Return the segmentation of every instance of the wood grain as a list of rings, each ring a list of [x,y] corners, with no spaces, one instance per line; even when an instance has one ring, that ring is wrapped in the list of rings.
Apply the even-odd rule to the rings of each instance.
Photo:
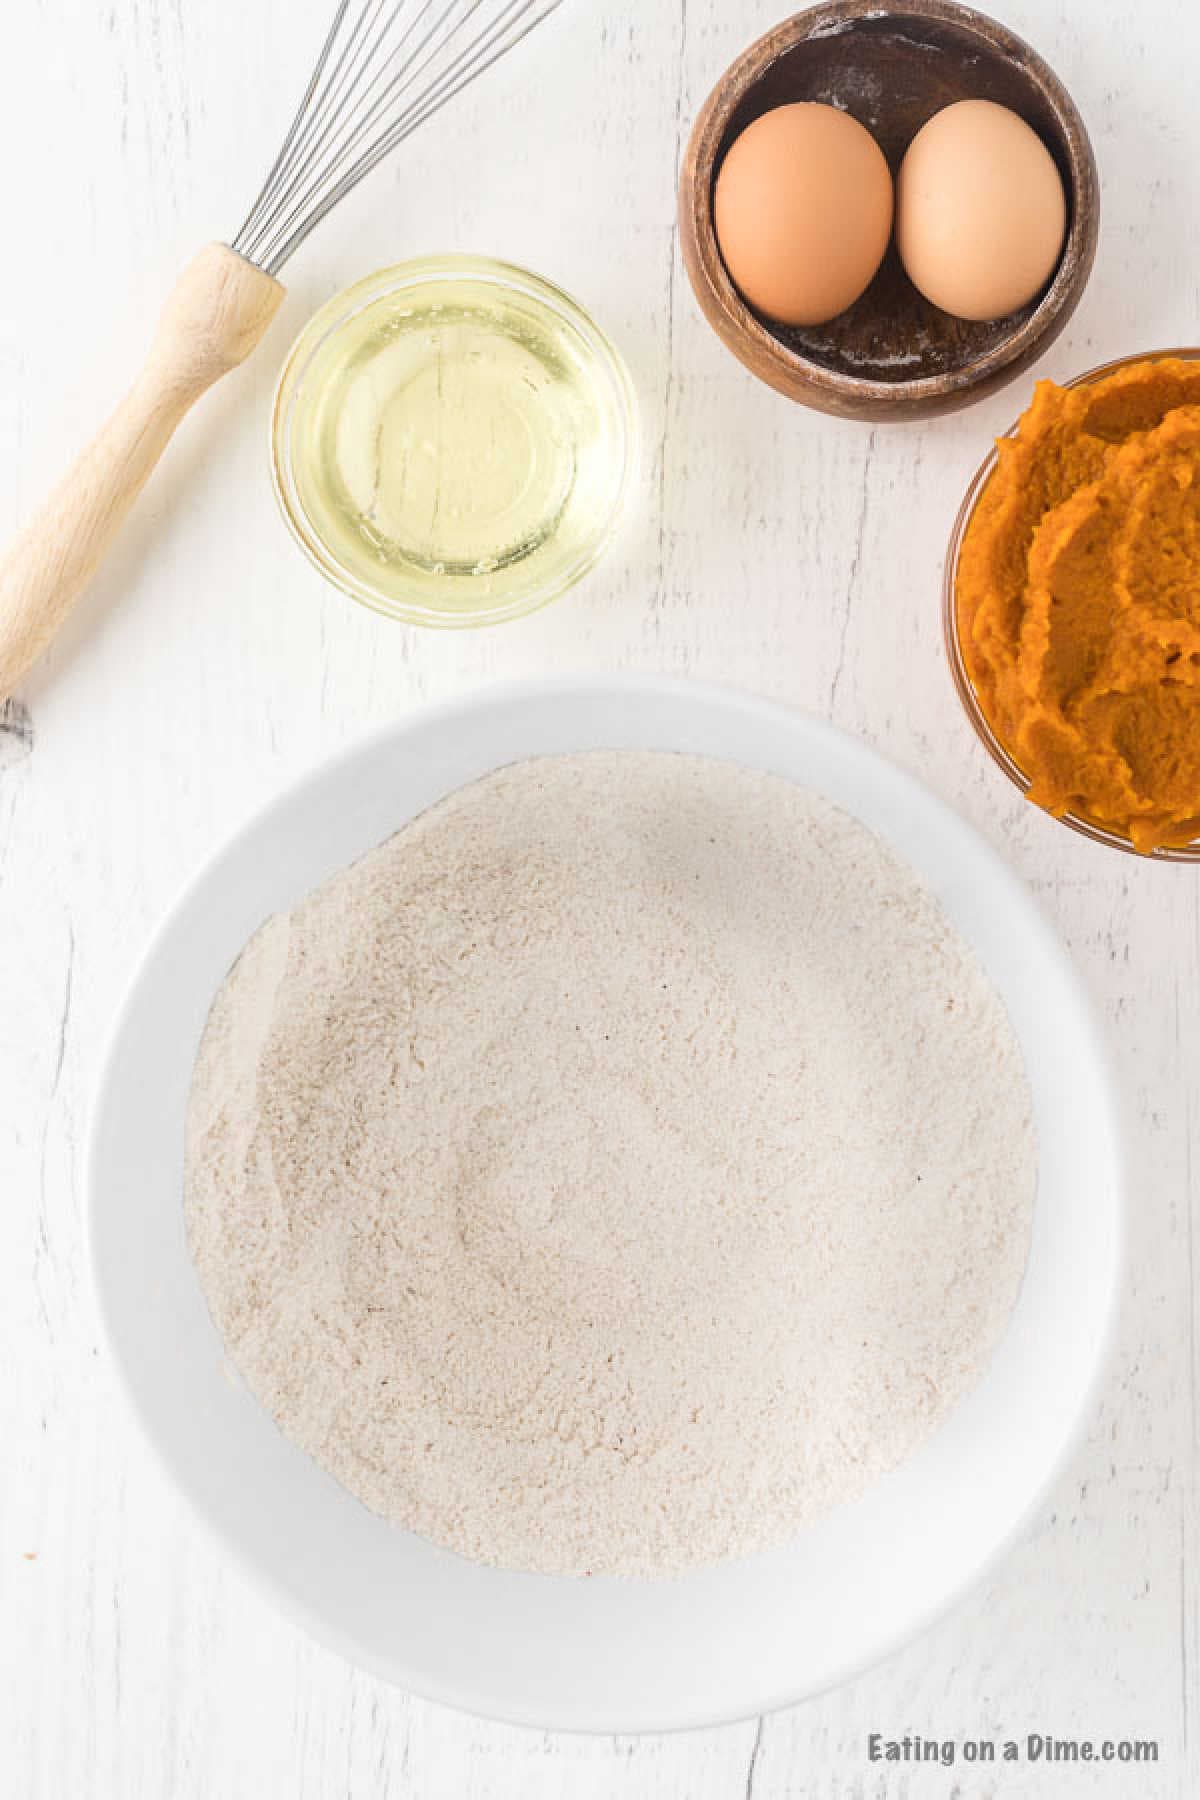
[[[1077,839],[1024,804],[976,744],[942,662],[938,592],[942,554],[965,482],[1025,396],[1020,387],[951,418],[898,430],[852,426],[789,404],[743,372],[698,313],[677,255],[675,176],[695,111],[723,68],[787,9],[774,0],[572,0],[361,189],[293,263],[277,343],[217,390],[175,442],[92,589],[0,726],[0,1794],[16,1800],[833,1800],[1189,1800],[1200,1791],[1200,1578],[1193,1247],[1200,1208],[1200,895],[1194,870],[1143,866]],[[80,1217],[88,1106],[114,1011],[149,934],[181,885],[239,821],[302,768],[411,706],[507,677],[611,668],[665,670],[744,685],[835,720],[915,771],[978,826],[1036,892],[1102,1008],[1128,1104],[1131,1225],[1129,1285],[1112,1372],[1086,1441],[1048,1505],[979,1593],[902,1654],[847,1688],[757,1725],[642,1741],[548,1737],[470,1720],[387,1689],[304,1640],[213,1550],[143,1450],[99,1353]],[[265,456],[270,392],[284,340],[337,288],[399,257],[449,248],[508,255],[574,290],[628,355],[638,386],[645,444],[641,504],[620,544],[573,595],[527,621],[480,633],[421,634],[379,619],[327,590],[291,545],[275,512]],[[13,11],[0,76],[0,149],[10,170],[7,229],[24,254],[0,295],[0,529],[13,529],[141,348],[143,321],[194,243],[234,231],[270,160],[327,22],[327,0],[77,7],[31,0]],[[1200,129],[1187,67],[1200,49],[1200,19],[1191,0],[1005,0],[1003,14],[1067,82],[1091,128],[1104,178],[1104,233],[1085,302],[1037,372],[1063,377],[1133,348],[1195,339],[1196,271],[1191,233]],[[1159,1737],[1162,1761],[1137,1779],[1077,1769],[891,1770],[866,1762],[866,1733],[891,1727],[955,1736],[1030,1731]]]
[[[261,339],[283,298],[279,283],[222,244],[210,244],[187,266],[168,299],[146,362],[131,389],[0,560],[0,699],[11,693],[50,642],[103,559],[184,416],[214,382],[240,364]]]

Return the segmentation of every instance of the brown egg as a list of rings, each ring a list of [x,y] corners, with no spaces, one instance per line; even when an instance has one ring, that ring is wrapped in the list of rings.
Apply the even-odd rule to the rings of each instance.
[[[910,280],[926,298],[951,315],[977,321],[1003,317],[1028,303],[1048,281],[1060,258],[1066,229],[1066,202],[1059,170],[1042,140],[1015,112],[987,100],[966,100],[946,107],[927,122],[911,143],[899,170],[896,189],[896,233],[898,250]]]
[[[829,105],[803,102],[781,106],[755,119],[732,144],[718,171],[713,202],[715,234],[730,277],[751,305],[774,320],[797,326],[824,323],[850,306],[869,285],[887,249],[893,214],[893,183],[884,155],[870,133],[852,117]]]

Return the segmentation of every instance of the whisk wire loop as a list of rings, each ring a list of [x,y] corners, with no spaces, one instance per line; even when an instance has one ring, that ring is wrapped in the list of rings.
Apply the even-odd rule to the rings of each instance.
[[[403,140],[517,44],[561,4],[561,0],[338,0],[333,22],[299,106],[273,165],[231,247],[270,274],[275,276],[320,220]]]

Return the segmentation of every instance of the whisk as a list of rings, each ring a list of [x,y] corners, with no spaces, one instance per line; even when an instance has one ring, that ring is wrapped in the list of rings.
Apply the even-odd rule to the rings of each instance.
[[[0,701],[10,692],[51,639],[91,577],[183,417],[202,393],[246,358],[259,342],[285,296],[277,275],[316,225],[396,146],[533,30],[562,0],[339,0],[332,25],[281,150],[232,245],[210,244],[186,268],[168,299],[146,362],[124,400],[16,540],[0,567]]]

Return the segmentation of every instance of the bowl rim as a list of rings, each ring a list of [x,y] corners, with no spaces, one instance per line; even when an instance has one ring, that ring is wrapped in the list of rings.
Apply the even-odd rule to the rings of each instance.
[[[1098,240],[1100,191],[1096,161],[1085,122],[1068,89],[1039,52],[1006,25],[955,0],[821,0],[769,29],[744,50],[716,80],[696,118],[683,161],[679,205],[687,268],[703,312],[735,355],[751,347],[769,362],[777,386],[796,399],[804,399],[803,387],[824,398],[831,408],[871,404],[885,417],[888,403],[937,405],[949,411],[986,382],[999,383],[1012,365],[1030,361],[1051,343],[1070,318],[1090,278]],[[959,369],[892,382],[846,372],[815,361],[777,337],[748,305],[730,279],[717,245],[712,212],[712,189],[718,153],[732,114],[758,80],[783,54],[810,39],[894,16],[898,20],[942,21],[970,32],[1026,70],[1056,114],[1068,149],[1070,222],[1055,274],[1037,306],[1016,332]]]
[[[968,673],[960,639],[957,600],[958,569],[963,542],[976,508],[998,462],[997,442],[1017,436],[1021,420],[1019,416],[998,438],[973,475],[960,504],[949,539],[942,574],[942,634],[949,669],[959,700],[975,734],[998,768],[1028,801],[1032,780],[993,731]],[[1039,806],[1038,812],[1095,842],[1138,858],[1142,862],[1193,864],[1200,862],[1200,837],[1183,846],[1160,846],[1148,852],[1138,851],[1130,839],[1070,810],[1059,815]],[[1065,390],[1093,384],[1124,368],[1141,363],[1171,360],[1200,361],[1200,346],[1185,346],[1126,354],[1096,365],[1060,384]]]
[[[1122,1107],[1095,1002],[1041,908],[993,847],[930,789],[869,746],[825,722],[735,689],[654,675],[528,681],[479,691],[382,725],[290,782],[205,860],[156,931],[114,1021],[89,1122],[86,1170],[87,1259],[109,1364],[163,1472],[220,1547],[291,1620],[359,1666],[433,1700],[534,1728],[594,1732],[688,1730],[787,1706],[852,1678],[916,1637],[978,1586],[1028,1527],[1085,1435],[1110,1363],[1126,1261]],[[397,1586],[398,1564],[371,1561],[371,1595],[402,1647],[378,1646],[363,1620],[321,1599],[363,1560],[358,1538],[324,1561],[314,1553],[336,1493],[359,1521],[367,1512],[278,1436],[266,1415],[229,1383],[211,1319],[202,1343],[193,1336],[200,1289],[183,1244],[182,1205],[163,1205],[162,1139],[174,1140],[182,1068],[222,973],[262,900],[326,863],[341,867],[346,846],[385,811],[393,829],[411,815],[393,787],[398,773],[435,794],[461,786],[463,759],[492,767],[546,750],[545,731],[578,747],[668,747],[745,762],[828,791],[911,864],[968,936],[1006,945],[1002,992],[1010,1009],[1019,986],[1022,1053],[1039,1067],[1034,1099],[1052,1126],[1040,1148],[1033,1248],[1018,1311],[1034,1282],[1034,1330],[1002,1339],[1007,1371],[976,1409],[968,1396],[913,1461],[926,1458],[914,1491],[896,1512],[903,1481],[878,1499],[888,1519],[902,1519],[918,1567],[932,1560],[946,1571],[927,1585],[877,1525],[866,1536],[907,1598],[882,1601],[873,1574],[855,1600],[839,1585],[833,1615],[821,1610],[802,1636],[819,1646],[820,1678],[800,1676],[783,1639],[810,1615],[813,1596],[773,1554],[661,1583],[569,1582],[578,1619],[564,1646],[544,1635],[560,1578],[504,1575],[434,1551],[439,1625],[416,1604],[431,1593]],[[749,1672],[721,1639],[700,1634],[696,1667],[681,1674],[627,1630],[638,1586],[658,1592],[648,1623],[677,1645],[695,1642],[695,1618],[720,1613],[726,1589],[747,1590],[733,1636],[767,1664]],[[1056,1372],[1033,1414],[1025,1401],[1053,1318]],[[304,1505],[277,1519],[263,1491],[297,1479],[304,1465]],[[449,1677],[427,1644],[440,1630],[469,1665]],[[972,1467],[982,1417],[994,1422],[990,1465]],[[159,1099],[147,1118],[147,1064],[164,1033],[177,1047],[149,1065]],[[1059,1285],[1064,1254],[1074,1269],[1066,1339]],[[989,1516],[947,1532],[973,1493]],[[243,1404],[254,1410],[252,1457],[238,1437]],[[489,1590],[485,1609],[471,1599],[456,1565]],[[814,1572],[826,1566],[829,1538],[806,1548]],[[207,1455],[218,1410],[225,1460]],[[845,1645],[836,1612],[862,1620]],[[765,1650],[761,1606],[777,1608]],[[329,832],[312,833],[312,812],[325,809]],[[846,1546],[834,1533],[835,1565],[846,1572]],[[314,1591],[305,1564],[319,1566],[326,1585]],[[930,1492],[946,1495],[947,1516],[927,1505]],[[543,1671],[532,1684],[521,1658]]]
[[[421,256],[377,269],[334,294],[305,323],[290,346],[276,382],[268,424],[269,461],[274,494],[290,534],[312,566],[342,594],[384,617],[410,625],[449,630],[482,628],[527,616],[562,596],[595,566],[617,533],[628,506],[639,458],[639,430],[636,392],[627,364],[611,338],[571,294],[536,272],[502,259],[471,253],[451,252]],[[445,278],[468,279],[527,297],[550,309],[574,328],[609,384],[620,431],[622,461],[608,511],[584,545],[563,567],[497,605],[451,610],[404,599],[354,574],[333,551],[303,502],[296,477],[292,426],[295,410],[312,357],[367,307],[380,299]]]

